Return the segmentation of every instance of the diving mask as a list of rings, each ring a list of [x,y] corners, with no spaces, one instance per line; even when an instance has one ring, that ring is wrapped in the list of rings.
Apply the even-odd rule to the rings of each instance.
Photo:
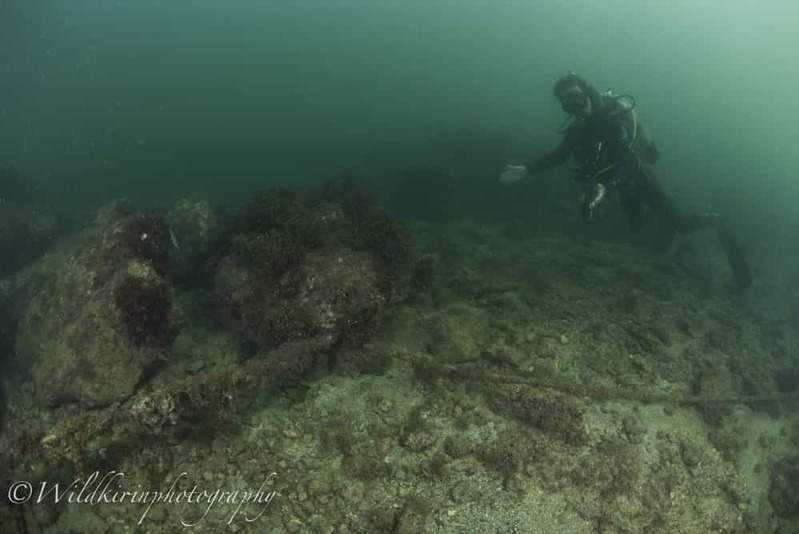
[[[560,99],[562,109],[567,113],[572,115],[577,113],[585,108],[588,100],[587,94],[578,87],[574,87],[564,92]]]

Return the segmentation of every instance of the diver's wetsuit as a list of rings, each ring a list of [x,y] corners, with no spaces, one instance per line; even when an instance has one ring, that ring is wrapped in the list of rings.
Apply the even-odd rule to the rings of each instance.
[[[592,91],[590,96],[595,112],[586,117],[577,118],[565,130],[563,139],[557,148],[527,165],[527,171],[533,174],[563,164],[572,154],[577,164],[576,181],[584,183],[592,181],[619,192],[622,206],[633,230],[638,231],[644,224],[643,209],[644,204],[650,206],[660,220],[663,240],[661,245],[667,247],[672,241],[675,233],[686,233],[698,230],[712,224],[713,220],[703,215],[685,217],[667,195],[658,182],[652,167],[659,155],[655,144],[629,107],[625,108],[616,98],[604,96]]]

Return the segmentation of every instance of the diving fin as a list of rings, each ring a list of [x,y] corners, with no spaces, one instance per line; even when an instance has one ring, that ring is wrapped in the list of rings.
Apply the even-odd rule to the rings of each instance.
[[[718,221],[716,225],[719,239],[724,250],[734,278],[740,289],[745,289],[751,285],[752,279],[751,269],[743,251],[738,241],[731,231],[723,221]]]

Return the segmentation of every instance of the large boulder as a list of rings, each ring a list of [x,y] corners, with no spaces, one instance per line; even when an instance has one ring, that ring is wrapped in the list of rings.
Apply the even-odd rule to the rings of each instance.
[[[75,401],[89,407],[103,406],[127,398],[150,369],[165,359],[173,333],[171,297],[166,283],[161,276],[168,258],[169,236],[164,217],[156,214],[128,213],[123,203],[102,211],[92,226],[65,242],[19,275],[15,353],[18,366],[30,370],[40,402],[49,407]]]
[[[217,236],[220,227],[219,218],[216,211],[206,199],[197,195],[192,195],[178,201],[167,213],[167,220],[171,234],[173,248],[170,253],[170,275],[183,285],[198,286],[205,282],[204,260]]]
[[[362,190],[349,178],[340,178],[326,183],[319,189],[304,195],[279,189],[256,193],[242,207],[224,236],[222,251],[216,264],[215,293],[226,322],[257,348],[273,348],[283,343],[313,340],[333,346],[358,346],[371,337],[380,322],[385,307],[400,298],[406,284],[412,258],[412,248],[409,231],[377,205],[373,197]]]
[[[216,291],[226,322],[257,346],[273,347],[290,341],[319,340],[331,345],[340,342],[356,343],[370,336],[379,322],[386,304],[386,296],[382,293],[374,260],[368,253],[341,249],[308,253],[297,266],[276,280],[262,278],[230,256],[222,260],[217,271]]]

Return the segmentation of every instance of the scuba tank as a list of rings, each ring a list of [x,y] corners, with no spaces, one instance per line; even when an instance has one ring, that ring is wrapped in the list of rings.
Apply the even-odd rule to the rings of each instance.
[[[604,100],[613,102],[617,105],[617,109],[610,111],[609,116],[614,117],[622,115],[626,113],[631,112],[635,109],[636,102],[634,96],[627,94],[615,94],[612,90],[608,89],[600,93],[600,95]]]

